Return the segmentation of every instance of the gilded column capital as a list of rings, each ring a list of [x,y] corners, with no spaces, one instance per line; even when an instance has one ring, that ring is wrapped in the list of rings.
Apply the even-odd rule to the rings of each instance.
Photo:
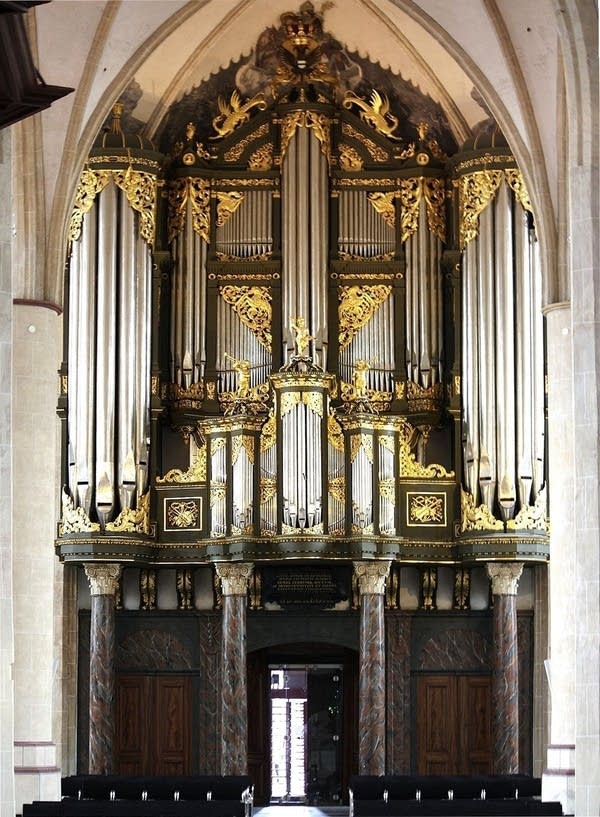
[[[120,564],[85,564],[84,566],[86,575],[90,584],[91,596],[106,595],[115,595],[117,591],[122,568]]]
[[[360,594],[384,594],[385,590],[385,581],[389,573],[391,563],[389,560],[381,561],[362,561],[353,563],[354,572],[358,580]]]
[[[248,583],[253,571],[253,563],[221,563],[215,565],[217,575],[221,581],[222,591],[224,596],[239,595],[246,595],[248,588]]]
[[[512,562],[514,563],[487,563],[487,569],[488,575],[492,582],[492,595],[517,595],[518,582],[523,570],[523,563]]]

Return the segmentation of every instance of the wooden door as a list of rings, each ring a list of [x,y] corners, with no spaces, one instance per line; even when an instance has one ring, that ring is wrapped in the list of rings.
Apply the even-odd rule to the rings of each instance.
[[[135,775],[186,774],[191,772],[191,717],[192,685],[190,676],[118,676],[116,688],[116,714],[115,759],[116,770],[118,774]]]
[[[491,678],[487,676],[423,675],[417,679],[417,765],[419,774],[470,774],[491,772],[492,757]]]

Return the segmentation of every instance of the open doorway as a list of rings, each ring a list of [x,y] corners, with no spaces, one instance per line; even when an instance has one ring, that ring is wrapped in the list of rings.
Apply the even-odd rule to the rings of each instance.
[[[308,665],[286,665],[270,664],[269,669],[270,730],[271,744],[271,803],[306,802],[312,804],[338,804],[341,799],[343,707],[343,666],[338,664]]]

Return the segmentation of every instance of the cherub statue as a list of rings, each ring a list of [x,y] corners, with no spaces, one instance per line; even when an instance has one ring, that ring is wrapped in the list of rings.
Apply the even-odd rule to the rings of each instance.
[[[300,316],[296,317],[290,316],[291,327],[295,334],[296,356],[300,358],[309,358],[309,346],[310,340],[314,340],[316,338],[310,334],[310,331],[306,325],[305,317]]]
[[[243,400],[248,399],[250,392],[250,361],[246,359],[238,359],[225,352],[225,358],[231,361],[234,369],[238,374],[238,386],[235,394],[236,399]]]
[[[364,400],[368,398],[367,387],[367,374],[370,368],[369,362],[363,359],[357,359],[354,365],[353,382],[354,391],[353,398],[355,400]]]

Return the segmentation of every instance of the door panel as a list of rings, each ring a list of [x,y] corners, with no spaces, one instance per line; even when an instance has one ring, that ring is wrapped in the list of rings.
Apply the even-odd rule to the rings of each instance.
[[[417,678],[417,754],[418,774],[471,774],[492,772],[491,678],[486,676],[424,675]]]
[[[141,676],[118,676],[116,686],[116,711],[115,764],[117,773],[131,775],[186,774],[191,772],[191,723],[192,679],[188,676]]]
[[[457,685],[455,676],[423,676],[418,679],[418,760],[419,772],[423,774],[443,774],[452,773],[456,755],[456,721]]]

